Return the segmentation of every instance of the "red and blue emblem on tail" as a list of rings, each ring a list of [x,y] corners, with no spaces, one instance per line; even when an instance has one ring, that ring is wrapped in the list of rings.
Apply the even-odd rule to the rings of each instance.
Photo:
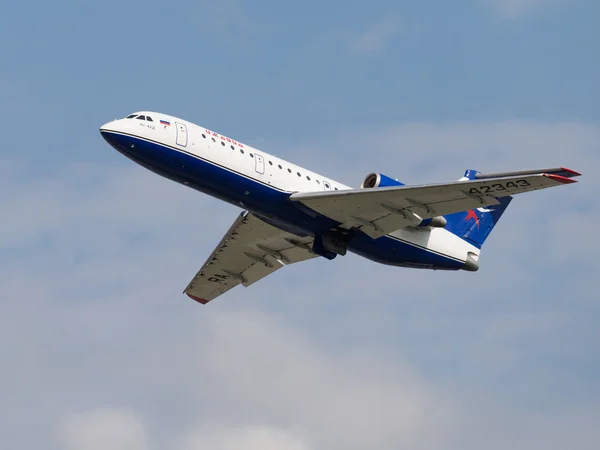
[[[497,199],[501,203],[487,208],[479,208],[444,216],[447,220],[446,229],[456,235],[476,246],[477,248],[481,248],[483,244],[512,200],[512,197],[508,196]],[[479,172],[472,170],[466,170],[464,178],[474,180]]]

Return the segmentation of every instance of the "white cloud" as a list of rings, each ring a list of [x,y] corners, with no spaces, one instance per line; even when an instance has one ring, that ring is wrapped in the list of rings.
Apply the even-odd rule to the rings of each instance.
[[[360,36],[353,42],[353,48],[356,52],[363,53],[369,53],[380,52],[383,48],[393,37],[398,31],[399,27],[396,22],[388,19],[373,26]]]
[[[233,428],[222,428],[217,426],[213,429],[199,431],[190,436],[185,440],[181,450],[202,450],[206,449],[217,450],[308,450],[310,447],[306,446],[301,440],[285,431],[274,427],[266,426],[252,426]]]
[[[557,0],[483,0],[485,4],[492,8],[497,14],[503,18],[509,19],[513,19],[521,17],[536,9],[558,3]]]
[[[219,316],[203,324],[209,335],[202,333],[195,348],[201,348],[196,371],[204,374],[204,381],[226,393],[220,400],[232,409],[244,408],[247,415],[260,422],[274,423],[284,427],[297,427],[314,440],[328,447],[341,445],[345,448],[364,448],[370,444],[377,448],[387,448],[389,443],[407,439],[416,442],[426,441],[432,437],[422,438],[431,427],[442,428],[444,419],[451,417],[452,408],[444,397],[425,382],[403,361],[373,354],[369,348],[340,349],[333,351],[325,345],[308,338],[305,333],[291,329],[282,320],[260,313],[233,313]]]
[[[67,416],[63,425],[61,437],[66,450],[149,450],[149,446],[146,431],[135,413],[116,410],[94,410]]]

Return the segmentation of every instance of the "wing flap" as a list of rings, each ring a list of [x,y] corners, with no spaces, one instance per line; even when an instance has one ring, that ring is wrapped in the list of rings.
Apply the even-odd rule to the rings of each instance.
[[[575,182],[572,178],[580,174],[568,169],[548,169],[550,173],[539,171],[528,171],[499,173],[492,177],[484,175],[475,180],[464,180],[448,183],[417,186],[397,186],[378,188],[291,194],[290,200],[300,202],[317,212],[338,221],[344,228],[359,228],[371,237],[376,238],[405,227],[418,225],[423,220],[476,208],[497,205],[499,198]]]
[[[318,256],[310,252],[312,237],[299,237],[268,224],[252,214],[245,212],[239,216],[218,245],[184,291],[189,297],[201,303],[205,304],[236,286],[241,284],[247,287],[279,269],[285,265],[313,258]]]

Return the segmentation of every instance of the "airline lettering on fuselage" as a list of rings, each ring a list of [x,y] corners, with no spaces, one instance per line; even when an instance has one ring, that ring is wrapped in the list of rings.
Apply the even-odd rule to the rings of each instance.
[[[211,136],[216,137],[224,141],[231,143],[240,147],[241,148],[245,147],[244,146],[243,144],[236,141],[227,137],[211,131],[207,129],[204,129],[206,133]]]

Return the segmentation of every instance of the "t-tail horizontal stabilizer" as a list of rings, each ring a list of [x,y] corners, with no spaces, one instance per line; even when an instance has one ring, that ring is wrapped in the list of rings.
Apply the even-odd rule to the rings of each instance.
[[[512,196],[506,196],[502,197],[497,197],[499,204],[486,207],[481,207],[472,209],[462,212],[451,214],[445,216],[448,222],[446,229],[456,235],[464,239],[479,248],[481,247],[504,212],[512,200]],[[458,181],[468,181],[494,179],[500,179],[506,177],[524,176],[541,174],[546,177],[563,184],[573,183],[577,181],[571,179],[581,174],[572,170],[560,167],[562,168],[492,173],[484,174],[473,169],[466,170],[464,176]]]

